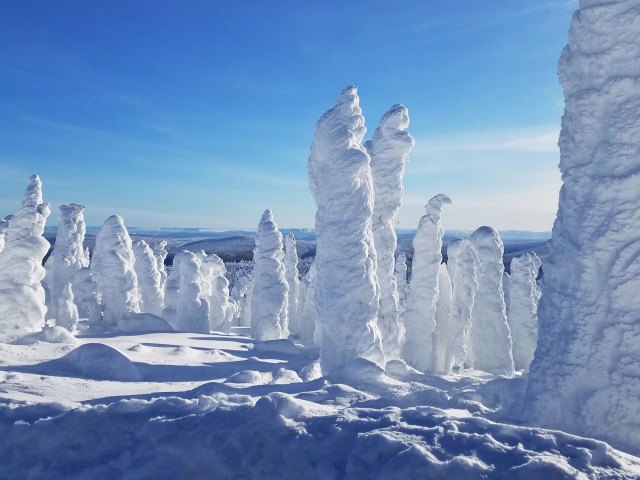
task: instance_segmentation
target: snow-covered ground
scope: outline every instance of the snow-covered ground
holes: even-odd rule
[[[520,380],[489,376],[471,371],[462,376],[428,376],[408,368],[401,362],[391,362],[385,371],[362,359],[327,378],[319,376],[316,347],[279,340],[258,343],[247,336],[248,330],[236,326],[230,334],[156,333],[79,337],[76,344],[58,344],[39,341],[28,344],[0,344],[0,478],[349,478],[538,479],[609,478],[632,479],[640,477],[640,459],[618,452],[604,443],[559,432],[506,424],[497,405],[507,402],[521,384]]]

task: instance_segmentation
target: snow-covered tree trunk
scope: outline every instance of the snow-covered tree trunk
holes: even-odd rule
[[[375,198],[372,221],[373,236],[377,259],[376,271],[381,293],[378,315],[378,324],[382,337],[383,350],[387,361],[400,358],[402,335],[403,331],[400,319],[399,295],[395,275],[395,253],[397,246],[397,238],[395,230],[396,216],[402,204],[403,180],[406,161],[415,141],[406,130],[409,125],[409,116],[407,108],[402,105],[394,105],[382,118],[379,126],[374,133],[372,140],[365,145],[371,158],[371,168]]]
[[[298,319],[299,289],[300,282],[298,268],[298,257],[295,238],[293,234],[289,232],[285,239],[285,256],[284,260],[285,274],[288,286],[288,315],[289,329],[294,335],[298,335],[299,330]]]
[[[436,308],[439,294],[438,283],[438,273],[442,259],[442,241],[444,233],[440,220],[443,206],[451,203],[450,198],[442,193],[430,199],[425,207],[426,213],[420,220],[413,242],[414,251],[412,263],[412,272],[407,299],[407,308],[403,316],[404,325],[406,330],[406,340],[403,351],[403,357],[408,364],[421,371],[433,370],[433,335],[436,325]]]
[[[399,296],[399,310],[401,315],[403,314],[406,308],[406,301],[408,292],[407,269],[407,262],[405,253],[401,252],[396,258],[395,271],[396,283]],[[401,326],[403,330],[403,334],[401,336],[402,347],[404,344],[404,326],[402,320],[400,320]]]
[[[159,316],[163,310],[164,292],[162,284],[162,275],[159,269],[159,263],[151,247],[143,240],[138,240],[133,243],[133,251],[135,259],[134,268],[137,276],[141,298],[141,311]]]
[[[640,5],[637,0],[580,0],[580,11],[573,17],[568,44],[561,57],[558,71],[566,100],[560,139],[560,168],[563,180],[557,216],[543,269],[542,294],[539,310],[539,338],[534,360],[530,368],[526,407],[532,420],[540,424],[596,436],[635,453],[640,453],[640,293],[640,230],[640,129]]]
[[[474,231],[470,239],[478,255],[480,266],[478,277],[478,290],[473,307],[472,315],[473,319],[469,335],[470,340],[471,364],[473,368],[494,374],[512,376],[514,372],[514,366],[512,354],[512,340],[506,314],[506,307],[504,298],[503,283],[504,266],[503,261],[504,248],[503,243],[497,231],[490,227],[484,226]]]
[[[258,226],[254,256],[255,265],[254,270],[254,286],[252,294],[251,319],[251,330],[253,338],[260,340],[271,340],[289,337],[287,313],[288,297],[288,287],[285,276],[284,255],[282,237],[274,221],[271,210],[265,210]]]
[[[534,355],[538,336],[538,323],[537,310],[540,291],[536,279],[542,263],[535,253],[531,252],[512,259],[510,266],[511,274],[508,278],[510,283],[507,306],[508,319],[513,343],[513,354],[514,362],[516,370],[528,370]]]
[[[314,298],[318,314],[321,344],[320,362],[323,373],[328,373],[345,366],[355,359],[364,358],[383,366],[385,362],[377,319],[380,293],[376,272],[376,258],[372,230],[372,219],[374,196],[369,156],[361,142],[366,131],[356,87],[348,87],[342,91],[335,106],[323,115],[316,126],[308,167],[311,191],[317,207],[315,222],[317,242],[316,253],[316,289]]]
[[[137,277],[134,267],[135,259],[132,247],[132,241],[121,217],[115,215],[108,218],[97,233],[95,245],[91,262],[91,276],[96,286],[103,312],[103,319],[107,326],[115,326],[127,313],[140,313],[140,294]]]
[[[86,227],[83,213],[85,206],[73,203],[68,205],[61,205],[55,244],[54,249],[46,264],[47,273],[46,273],[49,292],[51,310],[47,316],[56,319],[60,316],[68,316],[67,304],[58,302],[67,284],[72,283],[76,272],[82,268],[89,266],[89,256],[83,245],[86,232]],[[56,325],[62,325],[57,320]]]
[[[57,298],[57,309],[56,326],[63,327],[73,333],[77,327],[79,319],[78,310],[74,302],[71,284],[67,283],[62,290]]]
[[[452,286],[446,264],[441,263],[438,272],[438,287],[439,293],[435,315],[435,321],[436,325],[433,337],[434,351],[433,372],[439,374],[444,374],[449,373],[446,363],[446,354],[449,335],[449,326],[451,313],[452,299]]]
[[[448,263],[447,267],[452,285],[452,295],[450,315],[447,331],[447,344],[445,358],[445,373],[451,373],[455,368],[459,371],[463,369],[467,361],[469,338],[469,332],[472,322],[472,312],[478,287],[477,277],[479,266],[478,256],[469,239],[451,241],[447,248]]]
[[[0,338],[10,340],[24,333],[36,331],[44,326],[46,309],[45,293],[41,283],[46,271],[42,266],[42,261],[49,248],[50,244],[42,235],[49,212],[49,206],[43,202],[40,178],[34,175],[30,177],[28,186],[19,210],[6,227],[4,248],[0,253]]]

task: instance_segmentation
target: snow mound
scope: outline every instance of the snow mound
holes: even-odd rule
[[[301,349],[292,342],[286,339],[281,339],[277,340],[274,340],[255,343],[252,349],[253,353],[277,353],[285,355],[289,355],[298,356],[302,354]]]
[[[268,372],[261,372],[253,370],[245,370],[236,373],[227,378],[224,383],[242,384],[257,385],[268,383],[270,383],[272,379],[272,374]]]
[[[170,332],[174,330],[165,319],[156,315],[148,313],[129,313],[119,320],[115,328],[116,331],[129,333],[134,332],[138,333],[149,332]]]
[[[45,326],[41,332],[37,332],[20,338],[13,342],[12,343],[16,345],[27,345],[39,342],[62,344],[76,344],[79,342],[69,331],[62,327],[58,326]]]
[[[282,384],[301,383],[302,380],[295,371],[290,370],[283,368],[279,368],[273,376],[273,380],[269,383],[274,384]]]
[[[59,366],[66,367],[71,372],[88,379],[101,380],[124,381],[141,381],[142,378],[135,365],[126,357],[121,353],[115,349],[106,345],[98,343],[88,343],[77,348],[55,362]]]

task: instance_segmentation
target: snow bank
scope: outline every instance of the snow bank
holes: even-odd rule
[[[512,376],[514,372],[514,364],[512,354],[512,340],[506,314],[506,308],[502,283],[504,271],[503,257],[504,251],[503,243],[497,231],[490,227],[482,226],[472,233],[470,239],[478,255],[479,262],[478,279],[478,289],[473,306],[472,315],[473,319],[469,333],[470,349],[470,363],[473,368],[498,375]]]
[[[540,259],[532,252],[512,259],[510,265],[509,287],[508,318],[513,344],[513,355],[515,368],[519,370],[528,370],[530,364],[533,359],[538,337],[538,325],[537,310],[540,291],[536,281],[541,264]]]
[[[108,218],[97,233],[91,264],[91,277],[96,286],[103,312],[103,320],[107,326],[114,326],[126,314],[140,312],[140,295],[137,277],[134,268],[135,259],[132,247],[132,242],[121,216],[114,215]]]
[[[375,130],[372,140],[368,141],[365,146],[371,158],[371,170],[375,200],[374,202],[372,230],[377,259],[376,270],[381,294],[378,315],[378,326],[381,332],[384,355],[387,360],[400,358],[403,329],[400,321],[399,296],[395,275],[395,261],[394,256],[397,248],[396,223],[395,218],[402,204],[403,180],[406,160],[415,142],[406,130],[409,125],[409,116],[407,108],[402,105],[395,105],[382,116],[379,127]]]
[[[308,167],[311,192],[317,207],[315,225],[317,241],[316,250],[316,291],[314,296],[320,332],[322,370],[326,373],[345,365],[355,358],[362,357],[383,365],[385,361],[377,318],[380,293],[375,270],[376,260],[372,231],[372,218],[374,197],[369,155],[361,142],[366,131],[356,87],[348,87],[341,92],[334,107],[324,114],[316,126]]]
[[[143,312],[158,315],[162,312],[164,299],[163,280],[163,276],[159,268],[159,261],[151,247],[143,240],[136,240],[132,246],[135,260],[134,267],[138,281],[140,292],[140,307]]]
[[[258,226],[254,256],[255,265],[253,274],[254,284],[252,293],[251,320],[251,332],[254,339],[261,340],[272,340],[289,337],[287,314],[288,298],[288,287],[285,276],[284,257],[282,237],[274,221],[271,210],[266,210],[263,214]]]
[[[558,211],[545,264],[539,313],[539,338],[535,358],[530,368],[526,407],[534,422],[600,437],[636,453],[640,453],[640,297],[639,229],[640,221],[640,134],[638,120],[640,109],[640,4],[635,0],[582,0],[571,25],[568,44],[561,57],[558,71],[566,100],[560,140],[560,168],[563,180]]]
[[[42,261],[49,248],[49,243],[42,235],[49,212],[49,206],[43,202],[40,177],[34,175],[30,177],[21,207],[5,228],[4,241],[4,248],[0,253],[0,340],[11,340],[27,333],[37,331],[44,326],[46,309],[45,302],[45,292],[41,284],[46,272],[42,265]]]
[[[433,334],[436,327],[436,311],[439,294],[438,279],[438,273],[442,258],[442,240],[444,233],[440,220],[442,209],[444,205],[452,203],[450,198],[443,194],[439,194],[429,200],[425,207],[426,213],[420,220],[413,242],[414,252],[412,264],[412,272],[407,299],[407,308],[403,316],[404,325],[406,330],[406,341],[403,351],[403,358],[410,365],[420,371],[433,370],[434,351]]]

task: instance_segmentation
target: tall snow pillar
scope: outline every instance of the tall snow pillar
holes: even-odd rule
[[[45,293],[41,283],[46,271],[42,266],[42,261],[50,246],[49,242],[42,236],[46,220],[50,212],[49,205],[43,202],[40,177],[35,175],[30,177],[29,182],[22,204],[16,215],[9,222],[4,235],[4,248],[0,253],[0,338],[8,340],[14,339],[24,333],[36,331],[44,326],[46,309],[45,302]]]
[[[490,227],[482,226],[472,233],[470,239],[478,255],[480,266],[478,274],[478,289],[472,312],[473,319],[469,335],[472,367],[480,370],[498,375],[512,376],[514,372],[514,364],[512,354],[512,340],[506,314],[503,285],[504,266],[503,261],[504,248],[503,243],[497,231]]]
[[[436,325],[436,309],[439,295],[438,280],[438,273],[442,258],[442,245],[444,233],[440,220],[443,206],[452,203],[450,198],[443,194],[439,194],[429,200],[425,207],[426,213],[420,220],[413,242],[414,250],[407,302],[407,308],[403,316],[404,324],[406,331],[406,340],[403,351],[403,357],[408,364],[422,371],[433,370],[434,351],[433,336]]]
[[[288,286],[288,318],[289,330],[297,336],[299,333],[298,317],[299,301],[299,291],[300,284],[298,268],[298,257],[295,236],[290,232],[285,239],[285,255],[284,259],[285,273]]]
[[[374,196],[369,156],[361,142],[366,131],[356,87],[352,86],[342,90],[335,106],[324,114],[317,124],[308,164],[310,188],[317,207],[315,222],[317,240],[315,292],[313,297],[317,307],[319,332],[317,336],[321,343],[320,363],[323,372],[327,373],[345,366],[357,358],[364,358],[383,366],[385,362],[377,317],[380,293],[376,272],[376,257],[372,231],[372,219]]]
[[[260,340],[272,340],[289,337],[287,313],[288,301],[288,287],[285,276],[284,256],[282,236],[275,223],[271,210],[266,210],[263,214],[258,227],[256,238],[256,247],[254,251],[254,285],[251,300],[251,330],[253,338]]]
[[[558,71],[565,98],[565,107],[559,144],[562,179],[558,211],[545,264],[539,313],[539,334],[537,348],[530,370],[525,407],[533,422],[601,438],[634,453],[640,453],[640,293],[640,230],[640,123],[640,5],[637,0],[580,0],[580,10],[573,16],[568,43],[561,56]]]
[[[386,361],[400,357],[402,327],[400,322],[399,295],[395,275],[395,253],[397,246],[397,238],[395,230],[396,216],[402,204],[404,167],[415,141],[406,130],[409,125],[409,114],[407,108],[402,105],[394,105],[382,118],[379,126],[374,133],[372,140],[365,144],[371,159],[371,169],[375,196],[372,228],[377,260],[376,270],[381,292],[378,320]]]

